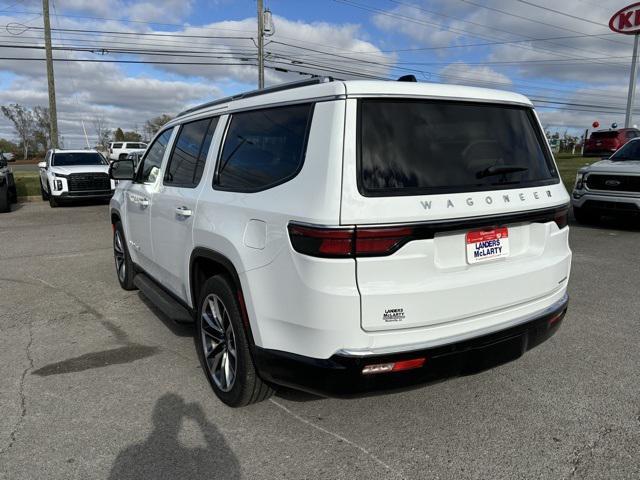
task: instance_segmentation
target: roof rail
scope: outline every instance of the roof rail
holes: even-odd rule
[[[232,101],[261,95],[286,90],[334,81],[334,77],[322,76],[318,76],[308,79],[285,83],[276,85],[262,89],[255,90],[218,99],[213,101],[202,104],[180,112],[176,117],[177,118],[193,112],[199,110]]]

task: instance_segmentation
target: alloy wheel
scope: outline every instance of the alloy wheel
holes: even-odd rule
[[[126,279],[126,260],[123,242],[120,232],[116,230],[114,238],[114,256],[117,273],[119,279],[121,283],[124,283]]]
[[[202,307],[201,330],[201,338],[206,365],[215,384],[222,392],[228,392],[232,389],[235,382],[237,369],[237,356],[235,335],[228,311],[221,299],[216,294],[209,294],[204,300]]]

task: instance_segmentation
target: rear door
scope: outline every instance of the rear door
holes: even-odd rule
[[[431,326],[469,319],[549,296],[563,287],[568,275],[570,256],[567,244],[566,217],[567,194],[559,179],[556,168],[533,111],[523,106],[421,99],[348,99],[346,126],[341,224],[356,226],[357,283],[361,295],[362,329],[372,331]]]
[[[202,179],[211,141],[219,119],[210,117],[180,125],[164,174],[162,183],[154,194],[153,205],[151,209],[151,235],[155,262],[159,276],[158,280],[180,298],[189,303],[190,297],[187,293],[187,284],[185,280],[188,276],[189,258],[193,246],[192,232],[198,197],[202,189],[206,187]]]

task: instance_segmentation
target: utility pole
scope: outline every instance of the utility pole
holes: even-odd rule
[[[52,148],[58,148],[59,144],[58,139],[57,110],[56,108],[55,87],[52,53],[51,38],[51,34],[49,14],[49,0],[43,0],[43,10],[44,26],[45,42],[46,60],[48,87],[50,124],[50,132]]]
[[[625,128],[630,128],[632,121],[632,110],[635,97],[636,81],[638,66],[637,68],[638,50],[639,38],[639,34],[634,34],[634,42],[633,55],[630,78],[626,111],[625,120]]]
[[[258,34],[258,88],[263,90],[264,86],[264,19],[263,0],[257,0],[257,12]]]

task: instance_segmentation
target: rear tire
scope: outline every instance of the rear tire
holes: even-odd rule
[[[0,212],[4,213],[10,211],[10,198],[9,189],[6,183],[4,187],[0,187]]]
[[[589,224],[595,222],[597,219],[597,215],[591,210],[587,209],[583,207],[582,208],[578,207],[573,207],[574,216],[577,222],[581,224]]]
[[[130,257],[126,243],[123,228],[121,222],[119,221],[115,224],[113,241],[114,257],[117,277],[121,287],[125,290],[135,290],[136,288],[133,281],[134,279],[134,270],[133,263]]]
[[[202,287],[199,299],[196,339],[198,355],[204,372],[216,396],[229,407],[240,407],[266,400],[274,393],[274,389],[258,376],[249,348],[249,344],[245,331],[234,287],[224,276],[219,275],[208,279]]]

